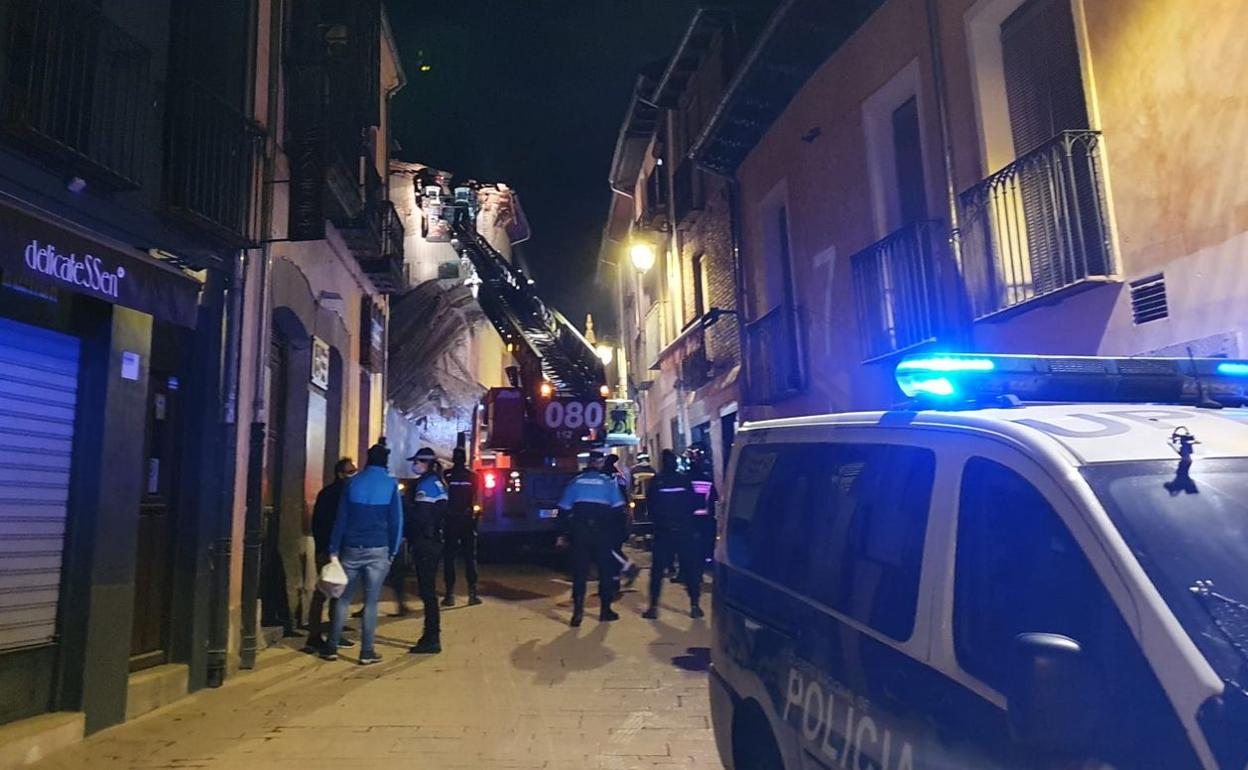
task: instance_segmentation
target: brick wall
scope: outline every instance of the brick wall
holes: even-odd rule
[[[716,307],[727,310],[736,309],[736,297],[727,184],[717,177],[704,174],[703,181],[706,191],[704,208],[690,216],[681,229],[681,252],[683,296],[686,317],[691,318],[695,315],[694,257],[702,253],[705,288],[704,310]],[[741,359],[736,316],[725,316],[707,330],[707,355],[714,363],[714,372],[719,374],[727,371]]]

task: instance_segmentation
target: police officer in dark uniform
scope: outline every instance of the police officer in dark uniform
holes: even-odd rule
[[[647,498],[654,528],[653,557],[650,578],[649,608],[642,615],[649,620],[657,618],[659,601],[664,576],[677,554],[683,566],[682,575],[691,603],[691,617],[702,618],[704,614],[699,605],[702,570],[691,566],[698,562],[694,512],[699,504],[699,498],[689,477],[679,472],[677,456],[672,450],[662,450],[660,471],[649,483]]]
[[[476,505],[478,498],[478,476],[466,466],[466,451],[458,446],[453,452],[451,469],[445,474],[448,488],[448,510],[445,527],[444,572],[445,594],[442,606],[451,607],[455,604],[456,559],[462,556],[468,589],[468,605],[478,605],[482,603],[477,590],[478,579],[477,564],[477,524]]]
[[[570,538],[574,609],[570,623],[574,628],[581,625],[591,562],[597,565],[599,594],[601,599],[600,621],[616,621],[620,616],[610,608],[614,598],[617,563],[612,553],[625,515],[624,495],[615,479],[603,472],[604,456],[601,451],[591,451],[586,469],[570,481],[558,505],[560,523],[566,538]]]
[[[408,650],[413,653],[432,654],[441,653],[440,634],[440,616],[436,588],[436,574],[438,562],[443,550],[443,537],[448,501],[448,489],[432,448],[424,447],[410,458],[416,478],[406,490],[404,532],[418,582],[419,593],[424,607],[424,631],[417,644]]]
[[[689,475],[695,491],[699,497],[699,504],[694,512],[695,520],[694,531],[697,541],[698,570],[697,579],[701,579],[702,570],[713,560],[717,528],[718,492],[714,482],[714,473],[710,458],[703,444],[694,444],[686,453],[689,466]],[[682,569],[686,563],[682,557]]]

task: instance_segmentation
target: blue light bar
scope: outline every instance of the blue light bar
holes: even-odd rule
[[[1045,356],[940,353],[907,357],[898,363],[894,378],[905,396],[939,406],[997,403],[1006,395],[1028,402],[1208,404],[1211,400],[1225,406],[1248,406],[1248,360],[1200,358]]]

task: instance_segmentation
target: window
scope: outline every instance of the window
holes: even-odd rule
[[[925,219],[927,215],[926,198],[918,107],[916,97],[911,97],[892,112],[892,128],[899,208],[902,225]]]
[[[1009,656],[1016,635],[1029,632],[1060,633],[1087,644],[1091,640],[1088,619],[1096,611],[1091,598],[1100,592],[1100,585],[1076,543],[1042,494],[1015,472],[987,459],[973,458],[965,465],[959,506],[955,577],[954,635],[957,658],[962,667],[998,690],[1004,690]]]
[[[705,257],[704,253],[699,253],[692,258],[692,283],[694,307],[692,317],[699,318],[706,312],[706,298],[707,294],[705,270]]]
[[[934,454],[927,449],[873,444],[808,444],[745,447],[738,463],[728,527],[728,554],[734,563],[798,591],[897,640],[909,638],[914,626],[923,548],[935,466]]]
[[[956,654],[960,666],[999,691],[1004,691],[1013,641],[1020,633],[1057,633],[1078,641],[1096,675],[1095,689],[1081,706],[1098,727],[1093,758],[1118,767],[1197,767],[1190,745],[1165,694],[1114,603],[1077,543],[1043,495],[1016,472],[984,458],[972,458],[964,468],[958,518],[953,629]]]

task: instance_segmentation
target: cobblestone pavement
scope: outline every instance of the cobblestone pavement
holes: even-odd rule
[[[378,643],[383,662],[366,668],[355,664],[356,646],[332,664],[297,652],[300,639],[263,653],[256,671],[235,675],[220,689],[202,691],[147,716],[95,735],[35,766],[37,770],[139,768],[428,768],[440,770],[545,768],[551,770],[720,768],[710,728],[706,678],[708,623],[689,619],[684,591],[667,583],[659,621],[642,620],[643,594],[633,590],[617,605],[623,617],[615,623],[598,623],[594,596],[582,628],[569,628],[570,588],[558,573],[535,566],[485,566],[482,575],[483,606],[446,609],[443,618],[444,653],[431,657],[406,654],[419,634],[420,617],[382,618]],[[382,612],[394,609],[393,602],[382,601]]]

